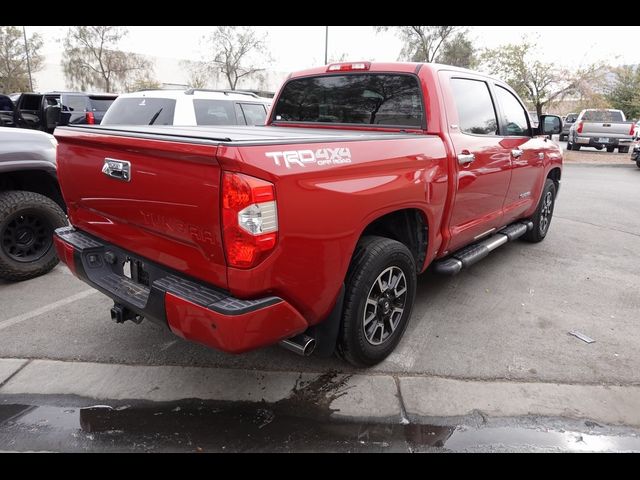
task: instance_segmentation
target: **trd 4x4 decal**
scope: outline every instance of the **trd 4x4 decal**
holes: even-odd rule
[[[339,147],[335,148],[322,148],[315,150],[295,150],[275,152],[266,152],[265,156],[272,158],[276,166],[281,166],[283,165],[287,168],[291,168],[294,164],[303,167],[307,164],[316,164],[320,166],[342,164],[347,163],[351,163],[351,153],[349,148],[345,147]]]

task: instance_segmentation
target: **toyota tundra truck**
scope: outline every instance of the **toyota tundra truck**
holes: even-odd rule
[[[407,326],[415,299],[417,275],[428,269],[450,276],[472,265],[500,246],[519,238],[538,243],[547,236],[561,179],[562,153],[556,144],[545,137],[562,131],[558,116],[543,115],[534,129],[525,107],[512,88],[500,80],[468,70],[438,64],[357,62],[333,64],[289,75],[276,96],[265,126],[78,126],[57,128],[59,177],[72,226],[56,230],[55,243],[59,256],[76,276],[115,300],[110,315],[116,322],[149,320],[164,325],[176,335],[226,352],[239,353],[278,343],[300,354],[338,355],[358,367],[379,363],[394,350]]]

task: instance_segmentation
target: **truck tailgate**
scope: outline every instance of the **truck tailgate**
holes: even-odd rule
[[[101,131],[92,132],[86,129],[58,128],[54,134],[58,140],[58,173],[71,222],[75,227],[143,257],[223,288],[227,287],[226,266],[220,231],[219,191],[221,172],[216,158],[217,146],[214,142],[201,144],[109,135]],[[117,169],[128,164],[130,169],[128,181]]]
[[[622,138],[631,136],[630,130],[634,122],[628,122],[624,123],[618,122],[583,122],[582,132],[578,135],[585,135],[602,137],[613,138]]]

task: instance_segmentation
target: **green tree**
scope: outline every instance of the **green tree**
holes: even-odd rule
[[[450,41],[446,41],[440,53],[437,58],[438,63],[466,68],[475,68],[477,64],[476,50],[465,32],[458,32]]]
[[[612,84],[607,93],[606,97],[613,108],[623,110],[627,118],[632,119],[640,118],[640,67],[636,66],[622,66],[613,70],[614,79]]]
[[[128,31],[123,27],[115,26],[76,26],[70,28],[64,41],[64,48],[62,65],[69,87],[84,90],[91,88],[101,89],[107,92],[114,91],[121,88],[126,90],[128,85],[132,85],[138,78],[151,78],[152,63],[140,55],[123,52],[118,47],[120,40],[127,35]]]
[[[218,71],[225,76],[231,89],[235,89],[242,78],[249,77],[265,69],[260,65],[271,60],[266,44],[266,36],[258,36],[252,28],[247,26],[217,26],[213,32],[206,40],[209,53],[204,61],[211,72]]]
[[[39,34],[35,33],[31,34],[27,40],[27,49],[25,47],[23,32],[20,27],[12,26],[0,26],[0,91],[7,93],[29,91],[30,87],[27,64],[27,50],[29,53],[29,60],[32,74],[42,69],[43,63],[43,56],[39,53],[43,43]]]
[[[565,68],[558,67],[552,63],[544,62],[539,60],[540,54],[536,51],[535,46],[530,40],[523,38],[519,44],[507,44],[494,49],[487,49],[481,55],[480,60],[481,68],[498,77],[507,83],[524,99],[531,103],[539,116],[550,104],[561,100],[568,95],[577,95],[598,83],[602,81],[603,68],[599,65],[593,65],[571,72]]]
[[[458,26],[375,26],[377,32],[393,30],[404,43],[398,59],[416,62],[432,62],[443,63],[467,68],[475,64],[475,50],[471,42],[467,37],[467,28]]]

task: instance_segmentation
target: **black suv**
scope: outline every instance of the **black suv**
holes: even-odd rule
[[[51,92],[43,94],[35,93],[23,93],[18,96],[15,101],[13,116],[13,122],[16,127],[41,130],[51,133],[58,126],[74,124],[99,124],[108,108],[118,96],[114,94],[92,94],[80,92]]]

